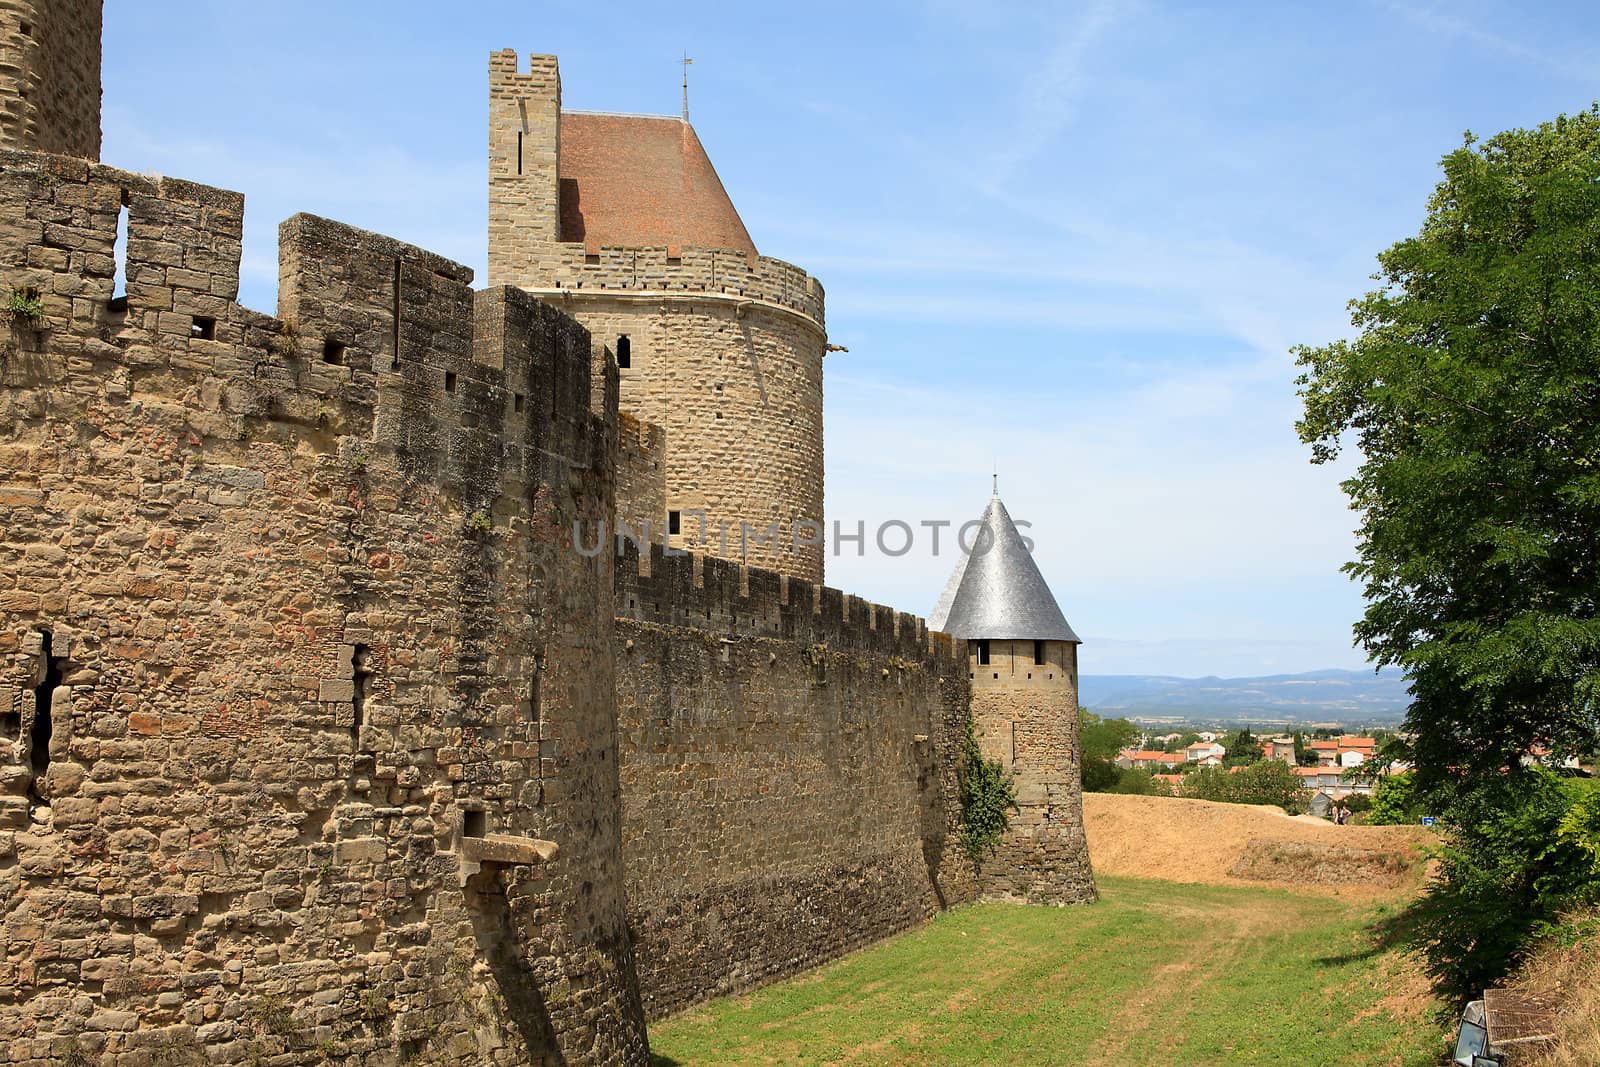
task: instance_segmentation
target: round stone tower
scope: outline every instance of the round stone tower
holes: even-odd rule
[[[555,56],[533,56],[528,72],[520,72],[515,52],[494,53],[490,67],[490,198],[488,282],[525,288],[575,317],[618,357],[621,409],[664,429],[665,511],[653,520],[654,541],[667,526],[674,544],[820,583],[824,575],[821,536],[823,493],[822,372],[826,341],[822,285],[792,264],[760,256],[687,118],[564,111]]]
[[[1078,734],[1078,638],[1063,615],[997,493],[989,500],[970,553],[964,554],[928,621],[929,627],[968,640],[974,726],[983,755],[1001,763],[1013,777],[1018,807],[998,848],[983,864],[981,880],[984,895],[1034,903],[1065,904],[1093,901],[1096,894],[1083,826],[1080,748]]]
[[[102,0],[0,0],[0,147],[98,159],[100,153]]]

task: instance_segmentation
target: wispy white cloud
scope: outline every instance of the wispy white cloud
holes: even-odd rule
[[[1482,23],[1464,18],[1457,4],[1447,12],[1430,6],[1393,0],[1378,0],[1378,7],[1400,16],[1425,30],[1467,42],[1521,64],[1537,67],[1543,73],[1552,73],[1592,88],[1600,79],[1600,63],[1562,47],[1537,47],[1511,36],[1492,30]],[[1506,13],[1517,19],[1522,13],[1520,6],[1512,6]]]
[[[1126,10],[1125,6],[1103,0],[1085,7],[1057,29],[1056,39],[1049,52],[1028,77],[1018,101],[1015,120],[989,161],[987,181],[995,187],[1005,187],[1019,170],[1059,137],[1072,121],[1078,99],[1089,80],[1088,68],[1096,44]]]

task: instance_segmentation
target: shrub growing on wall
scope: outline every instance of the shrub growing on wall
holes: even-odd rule
[[[963,846],[976,867],[981,868],[982,861],[997,845],[1009,824],[1009,810],[1017,804],[1012,780],[1000,763],[984,758],[978,746],[972,723],[969,719],[964,746],[959,787],[959,799],[961,807],[961,838]]]

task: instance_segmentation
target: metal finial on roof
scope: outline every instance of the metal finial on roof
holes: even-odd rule
[[[1079,641],[1060,609],[1021,536],[997,494],[988,503],[970,552],[963,553],[940,599],[928,619],[929,628],[967,639],[1002,639]]]
[[[682,116],[684,123],[689,121],[688,89],[687,78],[687,68],[693,61],[685,52],[682,59],[683,71],[683,87]]]

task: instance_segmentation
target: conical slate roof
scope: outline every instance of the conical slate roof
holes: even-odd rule
[[[1062,613],[998,494],[991,497],[981,521],[984,529],[972,538],[973,552],[963,554],[928,622],[929,628],[966,639],[1058,640],[1080,642]]]

